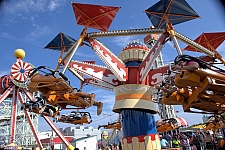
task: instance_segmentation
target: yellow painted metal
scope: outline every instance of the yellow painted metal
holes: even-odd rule
[[[70,150],[74,150],[75,149],[71,144],[69,145],[68,145],[67,149]]]

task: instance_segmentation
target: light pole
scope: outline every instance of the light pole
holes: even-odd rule
[[[54,139],[53,132],[52,130],[52,135],[50,137],[51,149],[52,150],[54,150]]]

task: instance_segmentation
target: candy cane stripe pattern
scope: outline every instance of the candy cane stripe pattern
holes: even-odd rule
[[[23,62],[21,59],[17,59],[17,62],[14,63],[11,68],[11,74],[13,78],[19,82],[24,82],[26,79],[30,70],[32,69],[32,66],[28,63],[27,62]]]

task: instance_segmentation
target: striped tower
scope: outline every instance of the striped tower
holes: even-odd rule
[[[115,87],[114,90],[116,101],[114,106],[113,111],[121,114],[122,118],[123,139],[122,139],[123,149],[128,150],[157,150],[161,149],[159,137],[156,128],[155,120],[154,115],[157,111],[155,105],[152,101],[152,96],[155,92],[154,88],[148,85],[147,79],[142,84],[138,83],[140,77],[138,76],[139,72],[139,66],[148,54],[150,50],[144,43],[135,40],[135,41],[130,42],[127,46],[123,48],[122,52],[118,56],[125,64],[128,69],[128,79],[125,84]]]
[[[107,47],[95,38],[89,38],[88,40],[94,51],[107,67],[93,64],[76,61],[71,61],[69,65],[69,70],[72,72],[78,72],[88,76],[83,82],[100,88],[114,91],[115,95],[115,103],[113,109],[114,112],[121,114],[122,122],[122,127],[124,134],[122,141],[124,150],[157,150],[161,149],[160,142],[156,127],[154,115],[158,111],[153,101],[152,97],[156,91],[153,87],[158,83],[162,81],[162,75],[166,73],[169,67],[159,68],[152,70],[152,67],[155,62],[155,60],[158,56],[168,35],[167,33],[162,33],[158,39],[151,35],[149,41],[157,42],[150,48],[143,43],[137,40],[131,42],[125,47],[121,51],[118,56],[114,55]],[[115,32],[119,34],[124,32]],[[132,33],[137,31],[132,30]]]

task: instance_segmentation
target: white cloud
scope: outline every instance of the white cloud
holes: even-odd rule
[[[34,28],[34,30],[29,32],[26,36],[25,38],[28,39],[33,39],[34,40],[38,38],[43,37],[43,36],[48,34],[51,33],[51,28],[50,27],[45,25],[46,26],[40,26],[36,24],[33,24]]]
[[[58,6],[59,5],[59,1],[57,0],[52,0],[51,2],[50,0],[48,7],[50,11],[54,11]]]
[[[97,56],[95,55],[89,55],[86,53],[76,52],[76,54],[74,55],[78,56],[91,58],[95,58]]]
[[[32,15],[40,13],[44,13],[49,11],[50,12],[56,11],[60,11],[62,10],[64,5],[66,2],[66,0],[53,0],[49,1],[43,0],[20,0],[11,2],[5,4],[4,9],[5,7],[5,12],[9,14],[16,15],[17,15],[17,17],[19,12],[19,15],[23,19],[27,18],[26,16]]]
[[[133,36],[119,36],[115,38],[112,40],[112,42],[121,47],[125,47],[128,43],[135,39],[137,39]]]
[[[101,100],[105,105],[105,109],[109,109],[112,110],[115,102],[115,96],[113,95],[106,95],[101,97],[102,99]]]
[[[165,64],[167,64],[172,61],[174,60],[169,59],[167,55],[163,53],[161,53],[162,55],[163,60]]]
[[[33,42],[31,41],[32,39],[27,38],[17,37],[6,32],[2,32],[1,34],[0,32],[0,37],[7,39],[9,39],[13,41],[19,41],[25,43],[31,44],[34,45],[39,46],[41,45],[37,42]]]
[[[174,43],[171,41],[167,41],[166,44],[167,44],[171,47],[174,48]]]
[[[38,1],[30,0],[20,0],[16,2],[13,2],[13,6],[11,3],[7,3],[10,5],[7,5],[6,10],[6,12],[10,13],[15,14],[19,12],[20,13],[25,12],[27,13],[31,11],[36,12],[44,12],[45,10],[45,6],[47,2],[48,1],[42,0],[36,0]]]
[[[47,34],[41,31],[40,32],[39,34],[37,31],[38,30],[33,30],[35,31],[31,31],[28,35],[27,33],[26,37],[17,37],[6,32],[4,32],[0,33],[0,37],[7,39],[13,40],[14,41],[18,41],[29,44],[34,45],[38,47],[42,47],[39,45],[44,45],[42,44],[37,41],[35,41],[36,39],[37,38],[42,36],[40,35]],[[36,38],[35,35],[34,37],[35,33],[37,33],[37,34]]]
[[[143,36],[141,35],[142,36],[138,35],[140,36],[136,35],[138,36],[120,36],[116,37],[111,41],[114,43],[119,46],[123,48],[124,47],[129,43],[134,40],[136,40],[141,39],[139,40],[143,41]],[[129,29],[139,29],[142,27],[129,27]],[[135,16],[130,16],[133,17]]]
[[[9,39],[11,39],[15,37],[6,32],[2,32],[0,35],[0,37],[1,37]]]
[[[8,75],[10,73],[9,70],[0,70],[0,77],[5,76],[3,75]]]

